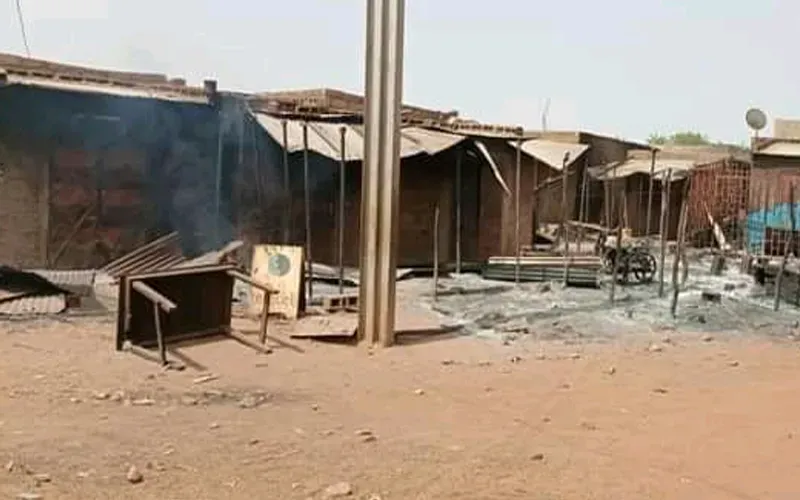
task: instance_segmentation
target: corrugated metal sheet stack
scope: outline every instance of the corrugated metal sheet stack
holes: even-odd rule
[[[520,281],[529,282],[563,281],[565,271],[565,256],[539,255],[537,256],[520,256]],[[567,286],[586,287],[599,287],[600,277],[603,267],[602,258],[594,256],[575,256],[568,257],[567,280]],[[515,281],[516,271],[516,257],[490,257],[483,271],[484,278],[489,279],[507,281]]]

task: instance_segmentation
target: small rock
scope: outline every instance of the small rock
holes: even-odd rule
[[[329,437],[335,435],[335,431],[333,430],[328,429],[328,430],[321,431],[320,434],[321,435],[325,437]]]
[[[378,494],[373,494],[375,493],[371,494],[367,497],[367,500],[383,500],[381,496]]]
[[[544,459],[544,454],[542,453],[537,453],[531,456],[531,460],[536,461],[543,461]]]
[[[594,424],[590,422],[582,422],[581,425],[582,428],[592,431],[597,430],[597,426]]]
[[[667,394],[669,391],[667,389],[663,388],[657,388],[653,389],[653,392],[659,394]]]
[[[705,315],[698,315],[696,319],[697,319],[698,322],[702,324],[706,324],[707,323],[707,319]]]
[[[7,463],[5,466],[6,471],[10,473],[13,472],[16,467],[16,463],[12,460],[8,462]]]
[[[146,467],[149,470],[154,470],[159,472],[163,472],[166,470],[166,466],[165,466],[159,462],[155,461],[151,462],[147,462]]]
[[[656,344],[652,344],[648,347],[648,351],[651,353],[659,353],[663,351],[664,350],[663,346]]]
[[[137,484],[143,482],[144,478],[142,474],[136,467],[132,465],[128,470],[126,476],[127,481],[132,484]]]
[[[539,353],[541,354],[537,354],[535,358],[538,361],[543,361],[547,359],[546,355],[543,353]]]
[[[263,402],[263,397],[256,395],[247,395],[238,402],[239,408],[246,409],[254,409],[260,406]]]
[[[51,482],[51,478],[48,474],[42,473],[38,474],[34,474],[33,479],[37,486],[41,486],[42,484],[46,484]]]
[[[168,456],[172,455],[175,453],[175,449],[170,447],[168,447],[163,451],[163,455]]]
[[[155,400],[148,398],[142,398],[131,401],[132,406],[137,406],[141,407],[146,406],[152,406],[155,404]]]
[[[444,359],[446,360],[442,360],[441,363],[444,366],[451,366],[456,364],[457,363],[453,360],[451,359]]]
[[[220,428],[220,424],[216,422],[211,422],[213,423],[209,424],[209,429],[215,430]]]
[[[542,418],[542,422],[545,423],[549,423],[551,422],[551,418],[548,416],[543,416]]]
[[[93,398],[94,399],[100,401],[109,399],[111,395],[109,393],[105,392],[94,392],[92,396]]]
[[[255,437],[248,442],[248,445],[253,446],[260,444],[261,441]]]
[[[417,389],[414,391],[415,395],[420,396],[424,395],[425,393],[425,391],[424,390],[420,388],[421,389]]]
[[[320,408],[318,404],[312,404],[311,407],[312,411],[319,411]]]
[[[116,391],[111,395],[110,400],[114,402],[120,402],[124,400],[125,398],[125,393],[121,391]]]
[[[219,375],[213,374],[207,374],[196,378],[193,380],[193,384],[197,385],[205,383],[219,379]]]
[[[705,342],[711,342],[715,339],[714,338],[712,335],[705,335],[702,337],[702,341]]]
[[[739,361],[733,360],[734,361],[731,361],[727,364],[731,367],[737,367],[740,365]]]
[[[539,285],[538,290],[541,293],[546,293],[551,291],[552,289],[552,285],[548,282],[546,282]]]
[[[182,404],[186,406],[195,406],[199,404],[199,403],[198,399],[190,396],[183,396],[181,399],[181,404]]]
[[[82,479],[86,479],[90,477],[91,476],[91,472],[89,471],[81,471],[76,474],[76,476],[77,478]]]
[[[628,319],[632,319],[634,314],[634,311],[631,309],[629,309],[625,311],[626,316]]]
[[[725,283],[723,289],[724,287],[724,291],[732,291],[736,289],[736,284],[732,283]]]
[[[662,343],[667,345],[671,345],[673,344],[673,340],[671,337],[667,336],[666,336],[662,338]]]
[[[365,429],[360,429],[355,432],[356,436],[364,437],[367,436],[373,435],[373,433],[371,430]]]
[[[16,498],[19,500],[41,500],[44,498],[41,494],[29,492],[25,492],[27,493],[22,493],[18,494]]]
[[[570,355],[570,359],[575,360],[577,360],[581,358],[581,354],[576,352]]]
[[[345,482],[341,482],[328,486],[324,491],[322,496],[326,499],[332,499],[348,497],[353,494],[353,488],[349,483]]]
[[[74,404],[78,404],[82,403],[82,400],[80,398],[72,397],[71,399],[70,397],[70,402]]]
[[[701,292],[701,297],[703,301],[714,303],[717,303],[721,302],[721,293],[716,291],[709,290],[705,290]]]
[[[483,367],[488,367],[492,365],[492,362],[490,361],[480,361],[479,363],[478,361],[478,366]]]
[[[512,363],[520,363],[523,359],[519,356],[513,356],[508,360]]]
[[[616,368],[613,366],[612,366],[608,368],[606,372],[609,375],[614,375],[616,372]]]
[[[377,441],[377,437],[374,435],[368,435],[362,437],[362,442],[367,443],[375,442]]]

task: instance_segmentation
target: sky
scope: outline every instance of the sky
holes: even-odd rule
[[[774,118],[800,117],[800,65],[790,49],[796,43],[800,6],[797,0],[559,0],[406,0],[404,102],[441,110],[458,110],[462,116],[493,123],[540,129],[545,102],[549,100],[548,129],[591,131],[641,141],[651,134],[689,130],[701,132],[715,140],[744,143],[749,133],[743,117],[748,107],[761,107],[772,122]],[[21,0],[32,57],[120,70],[161,72],[199,85],[204,78],[216,78],[225,90],[259,91],[327,87],[363,93],[366,0],[68,0]],[[0,0],[0,52],[25,53],[13,0]]]

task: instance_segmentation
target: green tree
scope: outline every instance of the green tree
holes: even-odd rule
[[[697,146],[714,144],[707,135],[698,132],[690,131],[682,131],[667,135],[656,133],[650,135],[648,142],[653,145],[666,145],[668,144],[682,146]]]

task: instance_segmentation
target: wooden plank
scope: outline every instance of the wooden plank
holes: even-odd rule
[[[304,302],[302,285],[304,276],[304,251],[302,246],[278,245],[256,245],[253,250],[253,254],[251,278],[255,281],[263,284],[277,291],[271,298],[269,313],[282,315],[288,319],[297,319],[301,311],[301,306]],[[259,317],[262,312],[264,291],[254,286],[251,290],[251,314]]]

